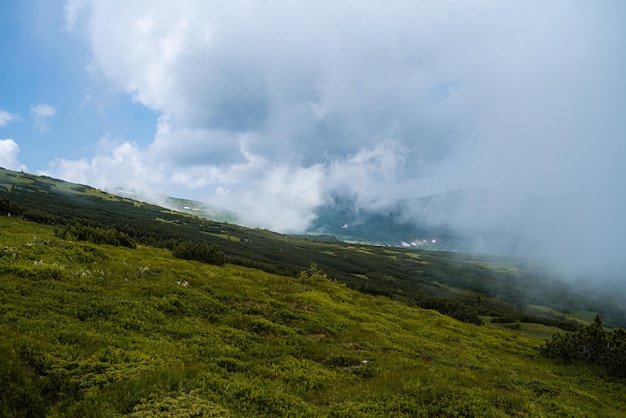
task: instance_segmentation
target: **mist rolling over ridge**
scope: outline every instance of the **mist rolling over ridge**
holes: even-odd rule
[[[343,239],[387,245],[510,256],[537,261],[559,273],[592,285],[621,280],[624,266],[620,260],[619,254],[624,245],[618,224],[612,225],[588,207],[586,197],[560,196],[535,196],[484,190],[459,190],[416,199],[399,199],[386,208],[374,211],[358,207],[353,200],[335,196],[329,204],[318,207],[316,219],[309,228],[309,233],[332,234]]]
[[[157,202],[165,195],[197,201],[235,213],[243,224],[292,234],[321,229],[336,202],[349,201],[354,219],[338,220],[340,228],[371,215],[404,228],[448,234],[470,251],[503,253],[540,260],[566,273],[592,281],[622,281],[625,268],[626,164],[626,117],[626,29],[623,24],[626,8],[623,2],[528,1],[519,3],[443,1],[290,2],[261,3],[188,1],[181,5],[166,1],[68,0],[64,6],[30,0],[8,6],[0,20],[12,35],[0,47],[11,58],[3,68],[0,104],[0,166],[42,174],[107,190],[131,190],[144,200]],[[429,240],[428,236],[410,236],[401,240]]]

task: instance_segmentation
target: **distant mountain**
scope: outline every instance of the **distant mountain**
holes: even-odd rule
[[[372,210],[358,207],[354,199],[341,196],[334,196],[328,203],[316,209],[316,218],[306,232],[313,234],[319,234],[332,235],[341,240],[388,246],[413,246],[425,249],[448,250],[456,250],[461,246],[460,237],[455,235],[453,230],[443,225],[432,225],[407,217],[408,210],[412,202],[408,200],[401,200],[383,209]],[[428,197],[414,200],[418,204],[427,204],[432,198]]]
[[[152,201],[149,203],[157,204],[163,207],[176,211],[220,222],[237,224],[240,223],[237,213],[202,202],[193,200],[167,196],[160,196],[156,198],[146,199]],[[131,199],[141,200],[140,195],[132,190],[117,188],[112,191],[115,195]]]
[[[380,209],[361,208],[354,199],[334,195],[327,203],[316,210],[317,217],[307,231],[310,234],[332,235],[341,240],[367,243],[377,245],[411,247],[435,250],[501,253],[517,253],[522,249],[534,245],[535,241],[542,241],[539,232],[557,228],[577,205],[568,200],[479,189],[475,190],[458,190],[440,194],[412,199],[400,199]]]
[[[237,213],[201,202],[192,200],[173,197],[167,197],[164,202],[164,206],[177,211],[220,222],[235,224],[240,223]]]

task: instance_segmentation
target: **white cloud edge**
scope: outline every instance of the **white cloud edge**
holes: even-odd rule
[[[30,109],[31,115],[36,128],[39,132],[43,134],[49,131],[48,120],[57,114],[56,108],[44,102],[39,103],[31,106]]]
[[[17,157],[20,151],[19,145],[11,137],[6,139],[0,139],[0,166],[12,170],[16,170],[27,171],[27,166],[23,164],[19,161]]]
[[[9,123],[13,121],[18,120],[19,116],[20,115],[16,114],[0,109],[0,127],[8,125]]]

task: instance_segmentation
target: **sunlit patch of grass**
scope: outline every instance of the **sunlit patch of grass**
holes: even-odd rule
[[[587,311],[572,309],[568,309],[568,312],[559,311],[549,307],[536,305],[526,305],[526,307],[530,312],[534,311],[551,314],[556,317],[562,317],[568,320],[572,320],[585,325],[593,322],[595,316],[599,314],[594,311]]]
[[[421,254],[414,252],[408,252],[404,255],[410,258],[414,258],[419,260],[422,256]]]
[[[559,332],[564,332],[560,328],[541,324],[523,323],[517,321],[510,323],[491,323],[488,318],[485,318],[485,322],[491,327],[497,329],[514,331],[515,335],[522,335],[530,338],[539,339],[546,339]]]
[[[215,236],[216,237],[226,240],[235,242],[239,242],[242,240],[237,236],[230,236],[232,235],[221,233],[223,234],[211,233],[207,233],[207,235]]]
[[[345,248],[348,249],[352,251],[361,253],[366,254],[371,254],[373,253],[369,250],[363,247],[350,246]]]
[[[354,274],[351,274],[355,277],[365,280],[369,280],[368,276],[363,274],[352,273]]]
[[[511,263],[503,262],[488,261],[476,260],[469,260],[466,262],[480,266],[497,273],[502,273],[519,274],[523,271],[517,266]]]

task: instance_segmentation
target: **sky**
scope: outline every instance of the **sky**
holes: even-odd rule
[[[165,195],[195,199],[238,212],[245,224],[286,232],[302,232],[315,217],[315,209],[337,194],[350,195],[362,208],[381,209],[400,198],[413,198],[460,189],[481,189],[573,199],[582,207],[556,230],[552,223],[527,221],[535,235],[543,230],[581,244],[576,247],[602,258],[603,266],[626,267],[620,252],[626,247],[625,237],[626,75],[626,3],[620,0],[495,1],[427,0],[296,1],[284,0],[144,0],[0,0],[0,167],[48,175],[108,190],[131,190],[152,202]],[[483,217],[475,211],[468,218],[484,223],[516,208],[512,202],[491,202]]]

